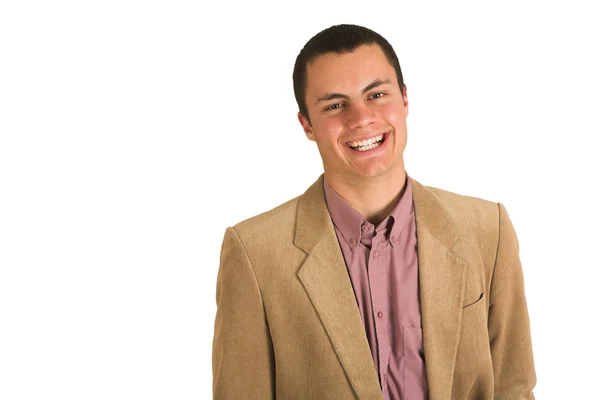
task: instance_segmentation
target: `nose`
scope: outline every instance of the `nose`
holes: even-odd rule
[[[372,110],[366,105],[361,104],[359,105],[354,105],[348,110],[347,117],[347,122],[348,126],[352,129],[363,128],[368,126],[376,121],[376,117]]]

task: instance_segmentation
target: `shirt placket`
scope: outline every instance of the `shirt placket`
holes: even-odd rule
[[[368,262],[369,283],[377,338],[379,377],[383,392],[386,393],[387,381],[387,374],[390,351],[390,346],[388,328],[388,324],[389,312],[386,299],[387,297],[385,279],[386,275],[385,266],[388,258],[385,249],[385,241],[383,231],[372,236]]]

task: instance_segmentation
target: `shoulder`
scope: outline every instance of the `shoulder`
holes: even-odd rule
[[[495,257],[498,242],[500,219],[500,203],[478,197],[461,194],[435,187],[425,186],[435,197],[446,211],[453,223],[455,229],[461,241],[460,247],[469,255],[473,257],[470,261],[474,264],[482,261],[486,265],[492,265]]]
[[[296,219],[298,204],[300,195],[271,209],[236,223],[233,228],[244,243],[251,238],[260,238],[265,239],[278,236],[287,236],[292,234]]]
[[[429,186],[423,186],[431,192],[447,211],[456,225],[460,228],[468,229],[470,227],[474,229],[490,226],[497,228],[498,224],[499,208],[499,203],[486,199],[478,197],[461,194],[435,187]]]

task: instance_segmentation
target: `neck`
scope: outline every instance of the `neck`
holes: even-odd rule
[[[325,179],[330,186],[346,201],[355,209],[361,213],[369,222],[376,226],[388,216],[396,205],[404,192],[406,187],[406,173],[403,167],[397,171],[392,171],[384,176],[365,179],[348,178],[343,176],[332,174],[328,175],[325,171]]]

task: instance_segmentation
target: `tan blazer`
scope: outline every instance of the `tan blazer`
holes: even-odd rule
[[[223,241],[217,283],[217,307],[213,346],[213,393],[216,400],[263,399],[383,399],[378,379],[347,270],[325,202],[322,175],[303,195],[227,229]],[[517,236],[503,204],[425,186],[410,178],[412,183],[416,222],[425,363],[430,399],[533,399],[532,389],[536,382]]]

